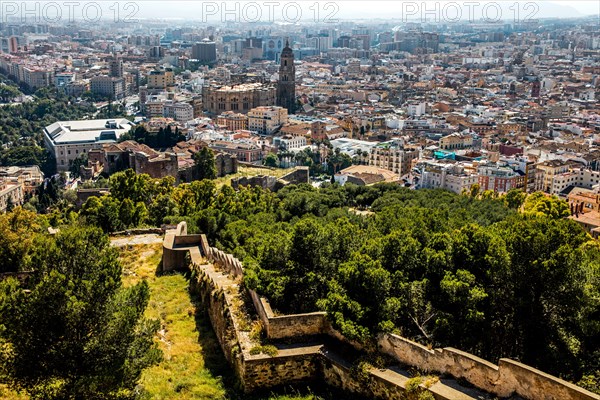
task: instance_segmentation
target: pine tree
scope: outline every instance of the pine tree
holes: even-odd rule
[[[143,315],[149,300],[149,287],[145,281],[128,288],[122,287],[121,278],[122,269],[115,250],[110,247],[108,238],[97,228],[72,227],[62,231],[55,237],[43,237],[32,257],[32,267],[36,270],[27,288],[15,278],[0,282],[0,374],[13,388],[26,391],[32,398],[55,399],[128,399],[134,397],[136,385],[144,368],[160,361],[161,353],[153,339],[158,329],[158,322],[146,319]]]

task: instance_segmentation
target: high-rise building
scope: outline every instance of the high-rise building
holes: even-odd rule
[[[118,78],[122,78],[124,73],[123,65],[123,61],[121,57],[119,56],[114,56],[109,62],[109,76]]]
[[[540,96],[541,83],[538,78],[532,83],[531,96],[533,98],[539,98]]]
[[[164,47],[160,46],[153,46],[149,48],[148,53],[149,58],[154,59],[160,59],[165,57],[165,51]]]
[[[266,38],[262,41],[263,53],[263,57],[268,60],[271,60],[277,62],[279,61],[279,56],[284,47],[284,42],[283,38],[279,37],[270,37]]]
[[[296,102],[295,89],[295,76],[294,55],[292,50],[289,46],[289,41],[286,40],[286,45],[282,51],[281,56],[281,61],[279,71],[279,77],[277,85],[277,100],[276,104],[287,109],[289,114],[294,114]]]
[[[197,43],[192,46],[192,58],[204,63],[211,63],[216,62],[217,58],[216,51],[216,43],[207,38],[200,41],[202,42]]]
[[[11,53],[16,53],[18,50],[18,38],[15,36],[10,36],[8,40],[8,52]]]

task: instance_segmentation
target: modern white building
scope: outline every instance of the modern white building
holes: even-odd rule
[[[163,113],[164,117],[168,118],[172,118],[180,122],[186,122],[194,119],[193,107],[191,104],[183,102],[166,102],[164,105],[164,109]]]
[[[465,190],[469,190],[471,186],[478,183],[478,176],[476,172],[470,172],[464,168],[465,167],[458,163],[427,161],[420,165],[421,177],[417,188],[440,189],[445,189],[460,194]]]
[[[66,72],[64,73],[56,73],[54,76],[54,83],[57,88],[63,88],[75,81],[75,73]]]
[[[306,146],[307,142],[306,137],[299,135],[284,135],[286,136],[273,137],[273,146],[283,150],[289,150],[301,148]]]
[[[87,154],[88,151],[95,148],[99,148],[105,143],[117,142],[122,135],[130,131],[134,125],[131,121],[124,119],[82,120],[76,121],[58,121],[44,128],[44,139],[46,146],[54,157],[56,161],[58,171],[64,171],[68,170],[71,162],[82,154]]]
[[[407,114],[410,116],[420,117],[426,113],[426,103],[422,102],[418,103],[413,103],[408,105],[407,110]]]
[[[379,143],[375,142],[372,142],[348,138],[339,138],[330,141],[330,142],[334,149],[340,149],[340,152],[348,155],[352,158],[356,156],[361,158],[366,152],[366,158],[370,154],[372,149]]]

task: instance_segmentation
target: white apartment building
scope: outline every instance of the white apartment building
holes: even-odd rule
[[[58,171],[65,171],[69,169],[71,162],[82,154],[87,154],[88,151],[95,148],[99,148],[106,143],[117,142],[122,135],[130,131],[134,124],[130,121],[124,118],[108,120],[104,119],[98,120],[60,121],[54,123],[44,128],[44,137],[45,145],[56,160]]]
[[[455,163],[447,163],[431,161],[427,161],[420,164],[421,178],[418,184],[418,188],[439,189],[448,190],[458,194],[470,190],[471,186],[478,183],[478,174],[474,172],[470,172],[465,169],[463,165]]]
[[[173,102],[169,101],[164,103],[164,107],[163,116],[167,118],[172,118],[179,122],[186,122],[194,119],[193,105],[182,102]]]
[[[170,100],[160,99],[158,98],[145,103],[145,113],[148,118],[162,117],[171,118],[179,122],[186,122],[194,119],[193,106],[190,104],[182,102],[175,102]]]
[[[570,186],[581,188],[591,189],[595,186],[600,185],[600,171],[593,171],[586,169],[571,169],[567,172],[554,175],[551,180],[549,194],[558,195]]]
[[[164,100],[153,100],[145,103],[145,115],[149,118],[162,117],[164,113]]]
[[[280,149],[285,150],[299,149],[307,145],[306,137],[299,135],[287,135],[279,137],[273,137],[273,146]]]
[[[407,114],[410,116],[414,116],[419,117],[425,114],[426,112],[426,103],[424,102],[419,102],[421,103],[417,103],[409,104],[407,108]]]
[[[51,86],[52,82],[52,72],[42,69],[32,69],[25,67],[21,69],[22,75],[18,78],[31,88],[35,89],[44,87]]]
[[[286,108],[275,106],[262,106],[251,109],[248,113],[248,129],[257,132],[258,134],[267,135],[271,134],[283,124],[288,122],[288,112]]]
[[[537,191],[542,191],[547,193],[558,194],[553,191],[557,188],[553,188],[555,175],[556,176],[568,173],[569,169],[569,165],[565,162],[558,160],[551,160],[536,164],[535,181],[534,189]]]

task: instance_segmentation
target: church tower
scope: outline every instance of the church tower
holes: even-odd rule
[[[285,108],[288,110],[288,114],[294,114],[296,104],[295,85],[295,76],[294,55],[292,50],[289,46],[289,41],[286,40],[286,45],[281,54],[281,62],[279,70],[279,79],[277,85],[277,105]]]

